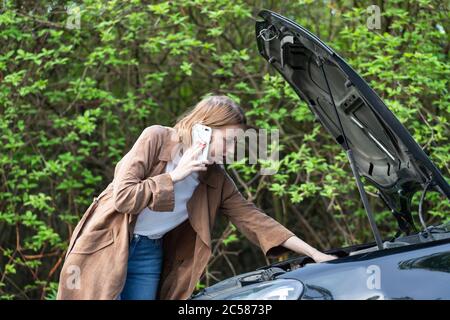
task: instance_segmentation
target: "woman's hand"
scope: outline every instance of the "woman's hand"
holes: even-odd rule
[[[332,260],[337,259],[337,256],[331,255],[326,254],[319,251],[316,251],[311,257],[315,262],[320,263],[318,262],[323,262]]]
[[[193,145],[185,151],[180,159],[178,164],[174,170],[169,173],[174,183],[182,180],[190,174],[195,171],[203,171],[207,170],[206,164],[211,164],[214,162],[210,160],[196,160],[202,151],[206,144],[199,143],[198,145]]]
[[[316,262],[324,262],[338,258],[336,256],[325,254],[314,248],[296,236],[292,236],[285,241],[282,245],[287,248],[297,253],[306,255],[312,258]]]

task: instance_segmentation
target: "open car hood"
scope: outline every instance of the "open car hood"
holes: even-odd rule
[[[360,175],[377,188],[380,196],[395,215],[402,230],[408,233],[408,225],[414,227],[411,215],[411,200],[414,193],[428,185],[429,189],[440,192],[450,198],[450,188],[439,170],[416,142],[410,134],[368,84],[335,52],[312,33],[289,19],[268,10],[262,10],[258,15],[263,19],[256,22],[256,36],[259,52],[284,78],[307,104],[311,110],[326,129],[345,150],[346,146],[353,152],[356,167]]]

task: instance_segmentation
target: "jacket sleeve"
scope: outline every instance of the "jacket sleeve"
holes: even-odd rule
[[[154,211],[174,211],[174,185],[169,173],[164,173],[146,178],[155,162],[159,150],[162,142],[161,132],[161,127],[157,125],[152,125],[144,130],[130,150],[119,162],[116,166],[113,181],[113,196],[114,208],[120,213],[138,214],[147,206]]]
[[[287,252],[290,250],[280,245],[287,239],[296,235],[274,219],[266,214],[249,200],[245,199],[229,175],[224,170],[225,174],[221,203],[219,211],[227,216],[229,219],[237,228],[241,232],[253,243],[259,246],[267,257],[275,257]]]

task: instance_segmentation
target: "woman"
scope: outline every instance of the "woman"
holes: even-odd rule
[[[73,232],[61,272],[57,299],[186,299],[191,295],[207,264],[211,254],[211,232],[217,215],[224,215],[253,243],[259,246],[266,256],[277,256],[289,250],[312,257],[318,263],[336,258],[322,253],[304,242],[287,229],[243,197],[230,177],[223,168],[221,155],[234,150],[234,140],[227,137],[228,129],[246,129],[246,120],[243,109],[226,96],[210,96],[205,98],[186,114],[182,116],[173,128],[159,125],[152,125],[144,130],[131,149],[116,165],[113,180],[89,207]],[[197,121],[213,129],[208,158],[202,162],[196,160],[205,145],[191,145],[191,128]]]

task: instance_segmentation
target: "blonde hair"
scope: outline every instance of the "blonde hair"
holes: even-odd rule
[[[192,127],[196,122],[213,128],[218,128],[230,125],[240,125],[244,131],[247,127],[247,122],[245,114],[242,108],[237,103],[227,96],[223,95],[208,95],[195,105],[195,106],[188,110],[179,117],[174,127],[179,137],[179,141],[189,147],[192,143],[191,132]]]

